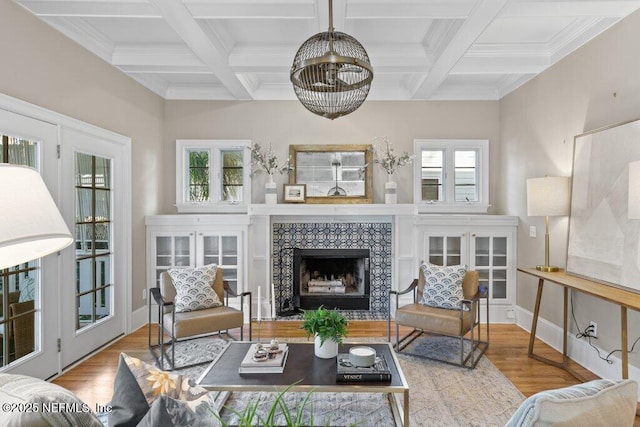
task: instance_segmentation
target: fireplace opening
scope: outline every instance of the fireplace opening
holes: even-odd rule
[[[301,309],[314,309],[322,305],[327,308],[332,308],[358,310],[369,310],[370,298],[369,268],[370,258],[369,249],[294,249],[294,273],[293,294]]]

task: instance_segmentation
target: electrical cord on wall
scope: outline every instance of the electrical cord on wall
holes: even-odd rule
[[[576,328],[578,331],[576,334],[576,338],[580,339],[583,338],[587,338],[588,343],[591,347],[595,349],[600,359],[603,360],[609,364],[613,364],[615,362],[610,358],[614,353],[623,351],[621,349],[617,349],[610,352],[605,356],[603,357],[601,352],[599,348],[592,344],[591,339],[599,339],[592,335],[594,326],[590,325],[583,329],[579,327],[577,320],[575,316],[573,302],[573,293],[570,300],[572,317],[574,321]],[[629,351],[629,354],[633,352],[636,345],[640,340],[639,336],[634,342]]]
[[[593,337],[592,333],[594,328],[590,325],[585,328],[586,329],[581,329],[579,325],[575,316],[574,308],[573,303],[573,292],[570,299],[572,317],[574,321],[577,330],[576,337],[580,339],[581,338],[587,338],[589,344],[597,353],[599,358],[610,364],[615,363],[610,358],[611,352],[604,358],[599,348],[592,344],[591,339],[593,338],[598,339],[597,337]]]

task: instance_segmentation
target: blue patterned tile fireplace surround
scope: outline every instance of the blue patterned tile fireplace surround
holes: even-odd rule
[[[276,310],[279,315],[289,308],[294,296],[294,249],[365,249],[369,251],[369,282],[370,286],[369,301],[369,308],[370,312],[386,313],[388,305],[388,292],[391,288],[392,268],[392,222],[343,223],[339,222],[335,223],[294,223],[272,223],[273,254],[272,261],[273,280],[275,291]]]

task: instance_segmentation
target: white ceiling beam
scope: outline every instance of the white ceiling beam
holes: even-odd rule
[[[234,72],[289,72],[293,56],[299,46],[293,45],[285,46],[240,46],[233,49],[229,57],[229,63]],[[374,65],[375,72],[381,71],[422,72],[432,66],[431,62],[427,57],[421,44],[390,44],[378,45],[374,44],[366,46],[370,57],[375,59]]]
[[[516,74],[539,73],[550,65],[549,55],[542,54],[540,55],[511,55],[507,56],[491,55],[465,55],[452,69],[449,74],[452,75],[467,74],[465,75],[482,74]]]
[[[374,0],[350,0],[347,5],[346,12],[347,19],[386,19],[391,18],[414,19],[461,19],[467,17],[477,2],[476,0],[459,1],[443,0],[435,0],[419,2],[413,1],[396,1],[382,2]]]
[[[204,63],[194,54],[192,50],[183,45],[125,45],[127,46],[120,45],[115,47],[112,57],[112,64],[120,67],[129,66],[164,66],[187,67],[194,70],[208,70]]]
[[[576,0],[572,1],[531,1],[513,2],[506,7],[500,16],[501,18],[518,17],[624,17],[631,13],[640,7],[640,1],[635,0],[617,1],[593,1]]]
[[[242,84],[229,65],[229,57],[220,40],[209,38],[184,6],[180,0],[150,0],[158,9],[165,20],[176,32],[201,60],[205,64],[210,68],[230,93],[237,99],[252,99],[249,90]]]
[[[509,0],[481,0],[477,5],[438,58],[426,77],[413,92],[412,99],[429,99],[444,81],[450,71],[491,23],[500,13]]]
[[[198,84],[194,85],[172,85],[167,88],[165,95],[165,99],[170,100],[235,100],[234,96],[230,94],[226,87],[219,85],[207,85]]]
[[[150,4],[146,1],[142,0],[117,1],[113,0],[95,1],[45,0],[18,0],[17,2],[37,16],[44,17],[99,17],[122,18],[160,18],[158,11]]]
[[[224,0],[211,0],[204,2],[201,0],[185,0],[184,4],[196,19],[316,19],[315,0],[299,0],[295,1],[279,0],[236,0],[232,1]]]

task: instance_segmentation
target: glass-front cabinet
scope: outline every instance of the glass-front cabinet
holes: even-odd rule
[[[223,277],[234,291],[238,292],[239,268],[239,248],[241,245],[241,235],[237,232],[228,234],[214,231],[215,232],[197,232],[197,247],[201,249],[202,265],[212,264],[216,264],[222,268],[223,272]]]
[[[246,276],[245,267],[245,254],[248,220],[246,216],[238,215],[160,215],[146,217],[147,233],[147,288],[159,286],[159,281],[161,273],[172,267],[193,266],[200,266],[210,264],[216,264],[223,270],[223,277],[234,291],[244,291],[246,286],[244,280]]]
[[[515,244],[517,225],[517,218],[505,216],[462,215],[458,217],[436,215],[420,216],[416,224],[419,241],[418,255],[420,261],[427,261],[433,264],[447,266],[466,264],[470,270],[478,270],[480,286],[487,286],[492,320],[509,322],[514,313],[512,307],[515,302],[516,259]]]
[[[508,268],[509,240],[507,236],[494,235],[482,235],[474,233],[471,236],[471,252],[473,255],[472,268],[479,272],[480,286],[486,286],[489,290],[489,296],[492,302],[503,302],[507,300],[509,296],[508,283],[507,281],[509,274]]]
[[[449,233],[429,233],[425,234],[426,245],[428,262],[437,265],[446,266],[457,265],[467,263],[466,255],[467,249],[467,242],[462,233],[458,232],[453,232]]]

